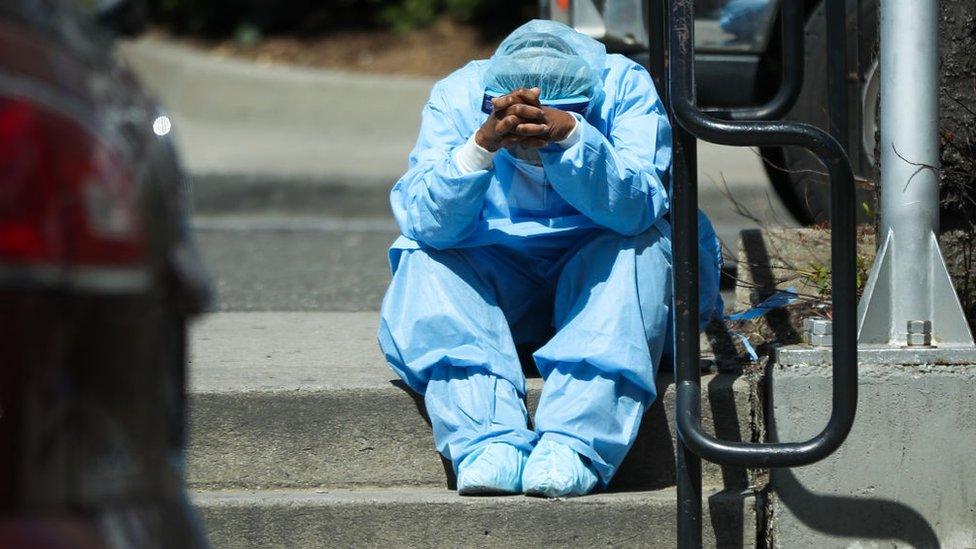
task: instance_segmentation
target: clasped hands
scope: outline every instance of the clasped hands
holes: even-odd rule
[[[553,142],[564,140],[574,128],[577,122],[573,116],[567,112],[554,108],[542,106],[539,100],[540,88],[520,88],[510,93],[492,100],[493,112],[475,134],[475,140],[478,145],[489,151],[494,152],[501,148],[519,145],[530,148],[541,148]]]

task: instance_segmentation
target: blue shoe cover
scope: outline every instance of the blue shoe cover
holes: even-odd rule
[[[507,443],[491,443],[477,450],[465,457],[458,467],[457,489],[460,495],[479,495],[512,494],[521,492],[521,479],[525,463],[527,458],[526,453]]]
[[[532,452],[526,464],[522,480],[524,493],[527,495],[547,497],[551,498],[581,496],[593,491],[597,483],[597,475],[583,460],[580,455],[566,445],[548,440],[540,440]]]

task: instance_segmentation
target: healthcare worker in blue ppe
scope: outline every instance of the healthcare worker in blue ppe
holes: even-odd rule
[[[454,464],[460,494],[519,493],[551,497],[580,496],[609,483],[635,439],[642,416],[656,396],[655,373],[668,343],[672,297],[670,229],[667,213],[672,130],[648,72],[623,56],[606,54],[602,44],[554,21],[532,21],[513,31],[489,60],[473,61],[436,84],[422,113],[421,131],[406,173],[391,190],[391,207],[402,234],[390,251],[393,278],[382,305],[379,341],[390,365],[412,389],[423,395],[438,450]],[[703,319],[721,310],[718,292],[719,248],[707,220],[702,219]],[[544,383],[532,430],[524,401],[527,386],[514,345],[525,342],[541,343],[533,357]]]

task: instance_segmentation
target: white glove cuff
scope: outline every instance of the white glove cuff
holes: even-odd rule
[[[495,153],[481,147],[475,140],[475,134],[472,135],[465,144],[457,148],[454,154],[454,163],[458,170],[463,176],[477,171],[486,170],[492,166]]]

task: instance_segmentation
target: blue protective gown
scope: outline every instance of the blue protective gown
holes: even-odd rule
[[[507,442],[527,452],[542,438],[564,443],[588,459],[605,487],[633,443],[643,413],[655,398],[655,371],[668,344],[672,298],[670,228],[667,220],[671,133],[665,110],[645,69],[621,55],[607,55],[602,88],[581,123],[581,140],[565,149],[555,143],[540,150],[542,167],[519,161],[503,150],[495,155],[493,168],[462,175],[453,163],[453,153],[486,121],[481,109],[485,61],[473,61],[436,84],[423,111],[421,131],[406,172],[390,193],[393,212],[402,234],[390,251],[393,279],[382,305],[379,341],[390,365],[412,389],[424,395],[438,450],[456,466],[470,453],[489,442]],[[721,309],[718,288],[720,253],[710,226],[702,216],[702,307],[705,320]],[[514,344],[523,342],[543,343],[533,356],[545,383],[532,430],[527,427],[524,378]]]

